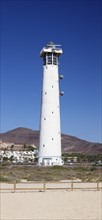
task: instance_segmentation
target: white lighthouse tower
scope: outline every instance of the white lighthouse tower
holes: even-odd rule
[[[62,53],[62,49],[58,47],[61,45],[56,45],[52,42],[50,42],[41,50],[40,55],[43,60],[43,75],[42,96],[41,110],[40,125],[40,130],[39,151],[39,155],[38,164],[41,165],[47,166],[58,165],[63,165],[63,162],[61,158],[61,139],[60,120],[60,109],[59,96],[64,94],[62,93],[64,92],[59,92],[59,79],[63,79],[63,75],[59,75],[58,72],[58,65],[59,57]]]

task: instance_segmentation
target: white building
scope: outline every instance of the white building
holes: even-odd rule
[[[8,158],[6,159],[10,160],[12,156],[12,163],[17,163],[30,162],[34,162],[36,156],[34,152],[35,151],[28,151],[30,152],[26,151],[13,151],[7,150],[3,151],[5,150],[0,150],[0,162],[3,162],[4,158]]]
[[[59,57],[62,53],[62,49],[58,47],[60,45],[56,45],[52,42],[50,42],[41,50],[40,55],[43,60],[43,75],[42,96],[41,114],[40,123],[40,130],[39,151],[39,155],[38,164],[41,165],[49,166],[54,165],[63,165],[63,162],[61,156],[61,139],[60,120],[60,109],[59,96],[64,94],[59,92],[59,79],[63,79],[63,75],[59,75],[58,72],[58,65]]]

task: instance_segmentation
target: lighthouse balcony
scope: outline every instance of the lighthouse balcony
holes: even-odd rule
[[[56,48],[58,49],[49,48],[45,48],[45,47],[41,50],[40,55],[40,57],[44,57],[42,56],[46,53],[52,53],[53,52],[59,55],[63,53],[62,50],[63,49]]]

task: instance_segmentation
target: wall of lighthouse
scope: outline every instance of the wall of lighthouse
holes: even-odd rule
[[[56,157],[54,156],[60,157],[61,155],[61,143],[60,124],[60,112],[59,93],[59,82],[58,69],[58,65],[47,65],[43,66],[43,77],[42,96],[42,105],[41,110],[40,129],[40,146],[39,157],[43,155],[46,157],[52,157],[50,156]]]

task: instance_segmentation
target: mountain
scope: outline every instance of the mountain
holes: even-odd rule
[[[100,143],[94,143],[83,140],[80,139],[69,135],[63,134],[61,136],[62,148],[62,152],[65,153],[81,153],[94,154],[98,154],[102,153],[102,144]],[[26,128],[16,128],[16,129],[9,131],[5,133],[1,133],[0,136],[0,140],[3,142],[8,142],[20,145],[24,145],[24,144],[28,145],[35,144],[37,146],[38,146],[39,140],[39,131],[34,131],[30,129]]]

